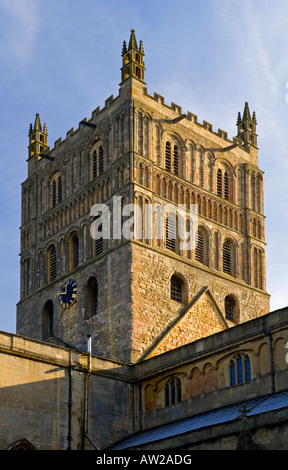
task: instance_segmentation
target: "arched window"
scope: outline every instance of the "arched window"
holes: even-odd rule
[[[70,269],[72,269],[76,268],[79,264],[79,239],[77,233],[75,233],[71,235],[70,240],[70,254]]]
[[[182,391],[181,382],[180,378],[176,377],[172,377],[167,380],[167,381],[164,388],[165,396],[165,406],[170,406],[181,402],[182,400]]]
[[[165,220],[165,244],[166,248],[172,251],[176,251],[177,235],[177,225],[176,214],[175,214],[171,212],[167,214],[167,216]]]
[[[171,299],[177,302],[182,303],[183,301],[183,281],[177,276],[173,275],[171,278],[171,288],[170,290],[171,294]]]
[[[104,153],[102,144],[98,143],[97,142],[97,146],[94,150],[92,156],[92,175],[93,179],[103,173],[104,169]]]
[[[89,316],[92,316],[97,314],[98,308],[98,285],[97,280],[95,277],[91,277],[93,278],[90,278],[87,284],[87,290],[88,310]]]
[[[43,309],[43,313],[42,334],[42,338],[43,340],[53,336],[53,319],[54,309],[52,300],[48,300],[44,305]]]
[[[56,250],[55,245],[51,245],[48,250],[47,255],[47,277],[48,282],[51,282],[55,280],[56,278],[57,271],[56,260]]]
[[[208,265],[208,255],[207,251],[208,247],[207,240],[207,236],[203,229],[199,228],[197,231],[196,240],[197,244],[195,250],[195,259],[205,265]]]
[[[232,357],[229,364],[230,370],[230,385],[233,386],[252,381],[251,380],[251,367],[250,360],[249,356],[245,353],[239,353]]]
[[[176,175],[179,175],[179,159],[180,155],[179,148],[177,145],[172,145],[170,141],[167,141],[165,145],[165,168],[167,171],[172,172]]]
[[[217,195],[221,197],[226,200],[230,200],[232,199],[231,194],[231,176],[230,174],[227,170],[223,173],[221,169],[218,169],[217,174],[216,189]]]
[[[95,232],[95,238],[92,239],[93,246],[92,251],[94,257],[100,255],[103,251],[103,236],[101,236],[98,238],[96,238],[96,235],[101,235],[102,231],[103,233],[103,227],[101,222],[98,226],[97,219],[101,218],[99,214],[93,221],[94,222]],[[97,227],[97,231],[96,233],[96,229]]]
[[[167,140],[165,147],[165,168],[167,171],[171,171],[171,143],[168,141]]]
[[[234,322],[236,321],[237,312],[236,311],[236,307],[237,307],[235,299],[231,296],[229,295],[225,297],[225,316],[227,320]]]
[[[58,171],[53,177],[50,183],[51,193],[50,192],[51,202],[51,206],[54,207],[59,203],[62,201],[62,181],[61,176]]]
[[[227,274],[231,275],[235,274],[233,272],[234,268],[233,263],[233,247],[230,241],[228,240],[226,240],[223,245],[223,272]]]

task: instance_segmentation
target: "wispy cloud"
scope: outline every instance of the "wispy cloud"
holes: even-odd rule
[[[249,93],[257,103],[257,107],[261,115],[264,134],[268,129],[265,125],[269,126],[269,135],[272,131],[280,146],[286,145],[286,136],[283,140],[283,130],[278,121],[281,116],[279,112],[279,105],[284,105],[285,97],[285,74],[287,70],[281,56],[277,56],[278,45],[285,43],[285,36],[288,41],[287,28],[279,27],[279,20],[282,11],[288,8],[281,0],[275,4],[263,0],[259,9],[259,3],[254,0],[217,0],[215,12],[229,35],[234,47],[234,60],[237,64],[239,75],[249,81]]]
[[[0,36],[1,60],[2,64],[10,68],[18,68],[28,64],[31,60],[38,31],[38,7],[35,0],[16,0],[10,1],[0,0]]]

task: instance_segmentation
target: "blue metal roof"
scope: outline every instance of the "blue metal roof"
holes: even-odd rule
[[[150,443],[178,435],[207,427],[232,421],[238,419],[240,419],[241,415],[239,410],[244,403],[240,403],[232,405],[187,418],[134,434],[129,436],[120,442],[111,446],[111,450],[121,450]],[[288,392],[283,392],[259,398],[245,401],[247,407],[247,416],[251,416],[288,407]]]

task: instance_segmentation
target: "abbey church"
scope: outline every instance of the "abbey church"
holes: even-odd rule
[[[288,385],[287,376],[288,308],[270,313],[269,296],[266,290],[263,173],[258,165],[257,120],[247,102],[238,104],[243,109],[236,116],[236,136],[230,140],[224,130],[214,130],[212,125],[174,103],[168,104],[159,93],[150,94],[145,82],[144,47],[131,30],[129,41],[123,43],[121,79],[118,97],[108,97],[103,108],[95,108],[90,119],[84,118],[51,148],[48,139],[48,126],[37,113],[29,129],[28,158],[28,175],[22,186],[20,277],[21,292],[17,308],[17,335],[0,332],[1,400],[0,449],[67,450],[147,450],[184,449],[191,450],[288,449]],[[146,207],[163,209],[163,220],[159,230],[156,211],[147,212]],[[196,230],[191,231],[191,208],[197,208],[197,225]],[[195,243],[183,243],[180,226],[184,227]],[[135,217],[126,210],[132,206],[139,208],[140,217]],[[170,218],[169,209],[179,207],[182,213]],[[127,237],[122,229],[129,224],[135,230]],[[93,236],[92,226],[97,228],[97,237]]]

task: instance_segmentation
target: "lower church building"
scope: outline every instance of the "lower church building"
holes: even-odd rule
[[[93,110],[91,119],[81,119],[78,129],[68,131],[65,140],[57,139],[52,150],[48,145],[47,124],[42,126],[39,113],[29,128],[28,175],[22,186],[20,299],[17,306],[17,335],[0,332],[1,400],[0,449],[23,450],[195,450],[288,449],[288,386],[287,377],[288,307],[271,313],[266,285],[263,172],[259,169],[255,111],[251,114],[247,101],[237,119],[237,136],[230,140],[224,130],[215,131],[208,121],[199,122],[197,116],[175,104],[167,105],[161,94],[150,95],[146,89],[143,42],[138,43],[133,29],[128,44],[123,43],[120,90],[117,97],[109,96],[104,107]]]

